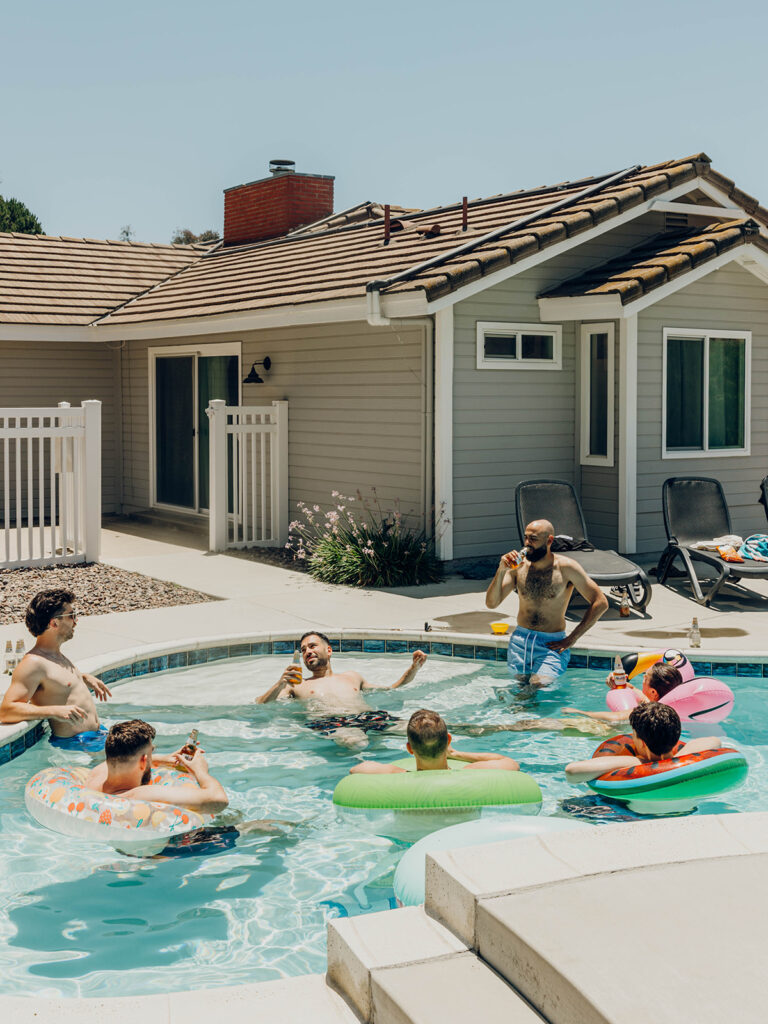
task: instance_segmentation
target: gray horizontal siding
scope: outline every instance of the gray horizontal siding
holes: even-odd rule
[[[576,349],[578,324],[563,324],[563,361],[561,371],[478,370],[476,366],[476,325],[478,321],[540,323],[538,295],[604,261],[624,253],[664,227],[661,215],[648,215],[491,288],[457,304],[454,309],[454,416],[453,487],[454,555],[456,559],[494,554],[518,542],[514,502],[515,487],[521,480],[546,477],[563,479],[582,487],[586,497],[585,516],[590,534],[598,544],[616,544],[615,472],[579,466],[577,432],[578,387]],[[592,483],[603,483],[605,490],[592,496]],[[590,469],[585,477],[580,469]]]
[[[638,324],[638,498],[638,551],[649,553],[661,550],[666,542],[661,509],[662,482],[668,477],[686,475],[715,477],[721,481],[729,504],[735,532],[744,536],[754,532],[765,532],[768,527],[762,507],[757,502],[759,482],[768,471],[768,287],[742,267],[732,264],[705,277],[640,314]],[[675,327],[752,331],[751,455],[692,459],[661,459],[663,329]]]
[[[119,501],[119,446],[117,435],[116,379],[117,351],[103,343],[61,343],[0,341],[0,408],[32,407],[55,407],[62,401],[78,407],[84,400],[95,399],[102,401],[102,509],[108,513],[116,511]]]
[[[292,517],[299,500],[327,509],[332,507],[332,490],[353,496],[358,489],[366,496],[375,486],[382,508],[390,507],[398,498],[403,514],[413,512],[417,524],[423,523],[424,492],[424,413],[425,385],[422,358],[424,331],[419,325],[405,329],[372,328],[364,324],[343,324],[231,334],[185,339],[179,344],[204,349],[206,344],[239,341],[242,345],[243,376],[253,362],[269,356],[273,363],[263,385],[245,385],[242,391],[243,405],[269,404],[274,400],[289,401],[289,498]],[[126,506],[144,509],[149,503],[149,404],[148,349],[176,344],[171,341],[129,342],[124,353]]]

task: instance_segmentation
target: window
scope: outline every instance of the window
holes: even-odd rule
[[[561,350],[562,328],[558,325],[530,324],[519,324],[499,322],[477,322],[477,369],[561,369]]]
[[[676,330],[664,329],[664,397],[662,435],[662,458],[672,458],[750,454],[750,368],[751,332]]]
[[[613,466],[614,462],[614,324],[584,324],[581,330],[581,464]]]

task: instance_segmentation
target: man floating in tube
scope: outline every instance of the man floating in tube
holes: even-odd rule
[[[598,586],[574,560],[550,550],[555,535],[552,524],[545,520],[536,520],[525,528],[523,552],[512,551],[502,556],[496,573],[486,593],[486,606],[494,610],[514,591],[518,592],[519,604],[516,628],[511,636],[508,651],[508,666],[511,674],[520,681],[536,689],[550,684],[566,671],[570,658],[570,649],[607,610],[608,601]],[[581,621],[567,634],[565,628],[565,612],[575,588],[588,604]]]

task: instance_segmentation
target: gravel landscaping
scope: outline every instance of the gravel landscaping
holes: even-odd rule
[[[76,595],[76,608],[85,615],[100,615],[110,613],[211,602],[217,598],[174,584],[99,563],[89,563],[80,565],[0,570],[0,625],[23,622],[25,610],[31,598],[40,590],[59,588],[71,589]]]

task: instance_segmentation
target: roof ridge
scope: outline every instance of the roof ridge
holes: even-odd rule
[[[40,241],[48,241],[72,243],[82,243],[96,245],[122,246],[140,249],[148,248],[181,251],[201,251],[198,243],[187,244],[179,243],[143,242],[139,241],[111,239],[97,239],[80,236],[57,236],[40,233],[36,234],[21,232],[6,232],[0,231],[0,241],[6,238]]]

